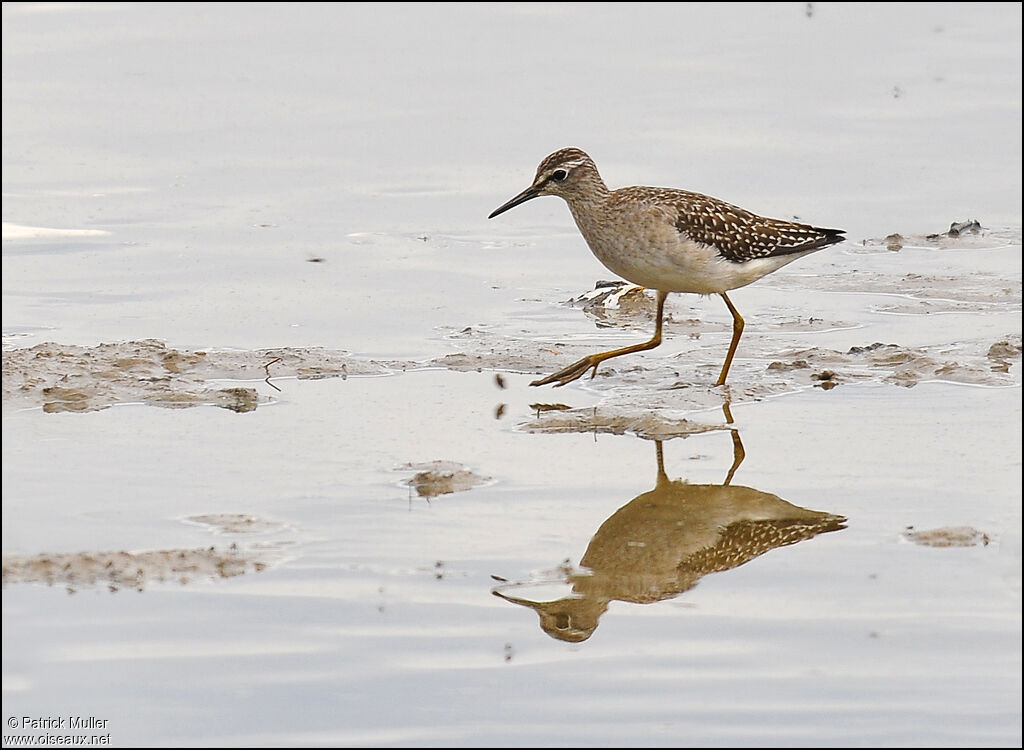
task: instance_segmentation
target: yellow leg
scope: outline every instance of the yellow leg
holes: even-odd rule
[[[737,429],[730,430],[732,436],[734,451],[734,460],[732,465],[723,484],[729,486],[737,469],[745,457],[745,451],[739,433]]]
[[[732,465],[723,484],[729,486],[735,473],[739,466],[745,458],[745,453],[738,429],[732,428],[730,430],[733,442],[734,452],[734,460]],[[729,426],[735,423],[731,412],[730,404],[727,391],[727,399],[723,402],[722,407],[726,422]]]
[[[567,367],[545,378],[531,382],[532,387],[555,383],[559,386],[564,385],[577,379],[592,368],[591,377],[595,376],[598,365],[608,359],[641,351],[652,349],[660,345],[662,338],[663,309],[668,292],[657,291],[657,300],[656,327],[653,337],[647,342],[618,349],[590,355]]]
[[[744,328],[744,321],[725,293],[720,294],[731,312],[733,319],[733,335],[726,359],[719,378],[716,385],[721,386],[725,384],[727,376],[741,336]]]
[[[655,440],[656,446],[656,454],[658,470],[657,481],[657,486],[660,487],[670,483],[670,481],[665,471],[664,466],[663,449],[661,440]]]
[[[731,431],[734,449],[734,460],[725,480],[723,483],[724,487],[730,485],[735,473],[745,457],[745,451],[737,429],[729,430]],[[662,441],[656,439],[656,452],[658,471],[657,486],[661,487],[670,482],[664,468]]]

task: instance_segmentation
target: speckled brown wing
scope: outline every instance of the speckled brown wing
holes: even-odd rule
[[[811,521],[803,519],[775,519],[763,521],[738,521],[728,525],[715,545],[695,552],[680,563],[679,570],[682,575],[698,578],[706,574],[735,568],[762,554],[776,548],[793,544],[820,534],[845,528],[846,518],[823,513],[822,518]]]
[[[741,263],[759,258],[805,252],[824,248],[845,240],[843,230],[821,228],[804,224],[763,217],[706,195],[679,190],[653,189],[658,200],[673,203],[677,210],[674,224],[677,230],[697,242],[716,248],[723,257],[734,262]]]

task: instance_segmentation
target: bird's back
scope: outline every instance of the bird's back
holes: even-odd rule
[[[754,259],[820,250],[845,240],[843,230],[816,227],[808,224],[765,217],[708,195],[674,188],[635,186],[613,191],[609,199],[609,208],[639,204],[657,205],[666,211],[667,218],[678,232],[695,242],[716,248],[720,255],[730,261],[740,263]]]

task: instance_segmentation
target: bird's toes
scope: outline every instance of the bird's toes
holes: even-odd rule
[[[589,358],[585,358],[547,377],[531,382],[531,386],[539,386],[554,383],[556,387],[563,386],[580,378],[590,367],[594,366],[592,362]]]
[[[559,373],[555,373],[544,378],[533,381],[529,384],[532,386],[541,386],[549,384],[555,382],[558,378]]]
[[[578,379],[583,376],[592,365],[591,359],[587,358],[573,365],[559,373],[559,385],[565,385]]]

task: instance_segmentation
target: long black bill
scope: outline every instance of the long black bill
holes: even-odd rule
[[[497,590],[492,590],[492,594],[509,602],[512,603],[529,607],[539,612],[545,605],[551,605],[554,602],[537,602],[508,595],[505,594]]]
[[[535,186],[531,186],[492,212],[487,218],[491,219],[527,201],[537,197],[540,194]]]

